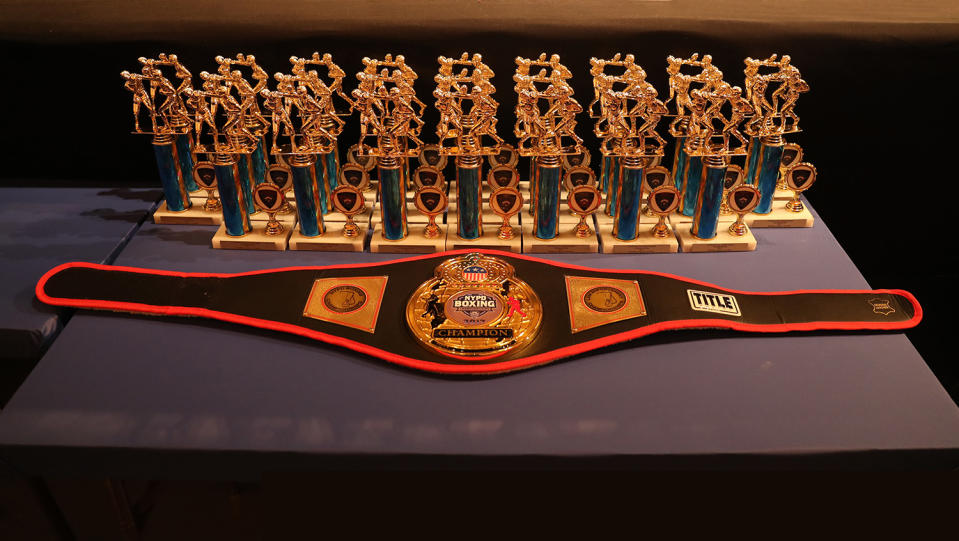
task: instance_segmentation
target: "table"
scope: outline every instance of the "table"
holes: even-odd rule
[[[155,318],[80,311],[72,320],[0,416],[0,456],[30,473],[252,480],[270,472],[337,467],[649,467],[653,468],[796,467],[955,467],[959,462],[959,411],[904,335],[829,333],[758,336],[720,332],[684,331],[650,337],[636,343],[520,373],[488,378],[449,378],[414,372],[306,339],[211,321]],[[639,268],[668,272],[734,288],[762,290],[869,287],[818,216],[815,228],[794,230],[755,230],[760,249],[752,253],[633,255],[556,255],[550,259],[605,268]],[[228,272],[287,266],[385,260],[398,255],[215,251],[208,247],[214,228],[143,225],[116,259],[116,264],[181,270]]]
[[[35,300],[34,289],[37,280],[44,272],[62,261],[69,260],[110,263],[160,197],[160,191],[155,189],[108,188],[7,188],[0,189],[0,256],[4,263],[0,268],[0,297],[5,301],[0,314],[0,362],[27,364],[35,362],[62,326],[66,311],[41,304]],[[0,385],[0,396],[6,396],[15,389]]]

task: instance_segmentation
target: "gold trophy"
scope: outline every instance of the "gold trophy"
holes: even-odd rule
[[[333,213],[332,192],[338,180],[337,138],[346,123],[339,117],[346,115],[336,105],[339,100],[353,106],[341,87],[345,74],[332,60],[329,54],[314,53],[310,58],[290,57],[292,74],[275,73],[276,89],[259,91],[265,100],[264,106],[272,113],[273,146],[271,151],[278,163],[283,162],[290,168],[296,204],[297,225],[290,238],[290,250],[349,251],[362,251],[362,246],[342,234],[344,226],[343,218]]]
[[[633,54],[622,55],[618,53],[611,59],[591,58],[590,63],[595,97],[589,107],[591,116],[595,119],[594,132],[601,140],[600,150],[603,155],[603,165],[600,183],[606,194],[606,212],[597,218],[604,252],[634,252],[661,251],[661,241],[641,235],[642,208],[645,172],[662,158],[666,142],[655,129],[667,110],[663,101],[658,98],[658,91],[646,79],[646,71],[635,62]]]
[[[247,119],[256,115],[251,111],[255,103],[240,93],[238,79],[234,74],[226,75],[215,73],[201,72],[202,90],[185,90],[189,98],[186,103],[193,110],[195,143],[197,152],[212,157],[212,165],[215,171],[223,221],[212,241],[213,248],[230,249],[257,249],[270,250],[285,249],[288,231],[277,235],[267,235],[265,231],[266,221],[253,222],[250,217],[259,210],[255,205],[252,179],[249,167],[249,156],[258,148],[260,136],[257,131],[251,131]]]
[[[751,227],[812,227],[813,217],[808,210],[793,212],[773,203],[777,199],[791,199],[788,190],[776,189],[780,182],[784,158],[788,159],[786,166],[802,160],[801,149],[791,146],[787,154],[786,136],[799,131],[799,119],[794,110],[799,97],[810,89],[789,56],[774,54],[765,59],[745,58],[745,76],[746,98],[750,102],[753,115],[746,125],[746,132],[750,137],[749,148],[745,171],[744,183],[756,186],[760,190],[761,198],[749,220]]]
[[[582,238],[586,238],[592,236],[593,232],[586,222],[588,217],[590,216],[599,208],[602,198],[600,191],[594,185],[588,184],[581,184],[573,187],[569,192],[567,199],[567,203],[572,212],[580,218],[574,230],[577,237]]]
[[[544,53],[535,59],[519,57],[515,58],[514,90],[517,94],[515,134],[518,138],[517,149],[519,155],[532,158],[532,174],[530,192],[531,223],[524,225],[524,251],[529,252],[549,253],[556,252],[595,252],[599,248],[596,236],[584,238],[577,237],[574,231],[561,226],[560,211],[563,156],[582,155],[586,152],[581,138],[575,133],[576,117],[584,109],[573,96],[573,89],[568,81],[573,75],[556,54],[548,56]]]
[[[263,114],[260,105],[260,92],[266,88],[270,75],[257,64],[254,56],[240,53],[234,58],[219,56],[215,59],[219,65],[217,73],[225,78],[245,112],[241,120],[249,132],[257,137],[257,143],[252,152],[243,156],[251,185],[254,187],[267,181],[266,172],[270,164],[266,140],[266,134],[270,127],[270,123]],[[249,69],[255,83],[251,85],[239,68]]]
[[[800,199],[800,194],[811,187],[815,181],[817,174],[816,169],[811,163],[805,162],[800,162],[789,167],[785,172],[785,178],[788,189],[792,190],[794,196],[785,206],[786,210],[797,213],[803,212],[805,207]]]
[[[370,247],[372,252],[430,252],[445,249],[445,244],[418,235],[410,236],[408,227],[407,188],[409,181],[408,159],[418,157],[424,144],[419,137],[424,124],[421,118],[426,105],[416,97],[413,85],[418,76],[415,71],[406,64],[404,56],[387,54],[383,59],[362,58],[364,69],[356,75],[358,86],[352,93],[353,109],[360,114],[360,137],[355,155],[376,158],[380,212],[371,225],[379,232],[373,234]]]
[[[346,220],[342,229],[341,236],[347,239],[352,239],[359,247],[358,251],[362,250],[365,234],[365,228],[361,229],[354,221],[354,217],[364,211],[365,205],[365,199],[361,188],[345,183],[337,186],[332,193],[332,199],[335,210],[343,214]]]
[[[153,146],[164,195],[164,199],[154,214],[154,222],[164,224],[198,224],[215,225],[222,222],[219,209],[205,210],[208,198],[195,182],[194,169],[197,162],[194,131],[194,123],[186,104],[192,91],[192,74],[175,56],[162,53],[156,58],[150,59],[141,56],[138,60],[142,64],[141,73],[121,72],[125,86],[133,95],[134,134],[153,134]],[[145,112],[150,126],[144,129],[141,119]],[[178,82],[175,86],[170,78],[175,78]]]
[[[433,95],[439,115],[436,131],[439,141],[438,151],[443,156],[455,156],[456,178],[450,197],[452,201],[448,218],[451,233],[447,239],[447,249],[486,247],[491,248],[502,247],[496,235],[483,231],[483,187],[482,170],[483,158],[499,155],[503,140],[496,132],[498,103],[493,97],[496,90],[492,83],[494,73],[478,54],[464,53],[458,58],[440,56],[438,73],[434,78],[436,85]]]
[[[343,81],[347,74],[332,59],[329,53],[322,54],[315,52],[309,57],[290,57],[292,75],[296,77],[298,84],[309,87],[316,99],[316,105],[323,110],[317,120],[318,125],[309,128],[332,139],[328,152],[317,154],[314,169],[317,189],[323,212],[331,221],[337,221],[340,217],[335,214],[327,214],[334,210],[330,195],[337,184],[338,172],[340,164],[337,136],[342,132],[346,122],[341,118],[352,115],[352,101],[343,90]]]
[[[498,238],[503,241],[508,241],[512,244],[516,244],[521,248],[521,239],[514,234],[514,230],[510,223],[511,217],[517,214],[521,211],[523,204],[523,198],[519,189],[515,186],[505,186],[494,189],[489,198],[489,204],[494,213],[501,218],[502,223],[498,230]],[[520,251],[518,248],[512,251]]]
[[[711,55],[700,57],[695,54],[685,60],[669,56],[667,70],[670,77],[670,89],[677,114],[671,125],[671,131],[676,138],[677,152],[674,168],[675,184],[682,194],[678,214],[669,218],[684,252],[703,251],[739,251],[755,249],[755,239],[729,235],[724,224],[732,218],[722,212],[728,171],[734,157],[746,156],[748,142],[740,130],[747,117],[752,111],[752,106],[740,87],[731,85],[723,79],[723,74],[712,62]],[[680,70],[685,67],[691,67],[698,71],[695,75],[686,75]]]
[[[415,192],[414,199],[414,204],[418,210],[428,217],[428,222],[424,230],[423,235],[429,239],[437,239],[444,233],[436,223],[436,216],[442,213],[446,208],[448,203],[446,193],[438,187],[434,186],[422,186]]]

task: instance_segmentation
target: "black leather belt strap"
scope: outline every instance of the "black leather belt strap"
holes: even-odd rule
[[[895,330],[917,326],[923,312],[913,295],[901,290],[846,291],[828,290],[763,293],[734,291],[698,281],[647,271],[596,270],[500,252],[476,250],[443,253],[381,263],[341,266],[288,268],[236,274],[184,273],[71,262],[52,269],[39,281],[36,291],[39,300],[54,305],[161,315],[200,316],[297,334],[349,348],[405,366],[440,373],[489,374],[527,368],[664,330],[688,328],[722,328],[753,332],[778,332],[824,330]],[[445,260],[469,253],[478,253],[508,263],[538,297],[543,309],[535,338],[521,346],[498,353],[469,357],[426,348],[407,322],[407,305],[413,295]],[[502,293],[504,315],[510,302],[527,311],[508,290]],[[430,319],[440,313],[435,310],[414,315]],[[633,313],[621,312],[629,296]],[[637,293],[616,284],[635,284]],[[485,268],[469,270],[482,278]],[[570,284],[587,284],[574,292]]]

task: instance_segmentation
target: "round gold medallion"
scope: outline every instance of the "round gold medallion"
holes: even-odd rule
[[[608,286],[596,286],[585,291],[583,298],[583,304],[591,310],[596,312],[607,313],[615,312],[621,309],[626,305],[628,297],[625,292],[616,287]]]
[[[368,297],[366,293],[362,288],[352,285],[339,285],[331,288],[325,292],[322,298],[324,306],[331,312],[342,314],[354,312],[360,309],[366,304]]]
[[[501,259],[476,253],[448,259],[436,267],[433,278],[423,283],[413,294],[407,304],[406,317],[409,328],[418,341],[429,348],[448,355],[486,358],[500,355],[528,344],[535,338],[542,322],[542,308],[539,298],[529,285],[515,276],[514,268]]]

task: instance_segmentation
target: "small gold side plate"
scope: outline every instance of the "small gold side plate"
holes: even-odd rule
[[[375,276],[371,277],[324,278],[315,280],[302,315],[315,319],[359,329],[370,333],[374,333],[388,278],[388,276]]]
[[[637,317],[645,316],[647,313],[638,282],[634,280],[617,280],[605,278],[581,277],[565,276],[569,310],[571,332],[575,333],[600,326]]]

